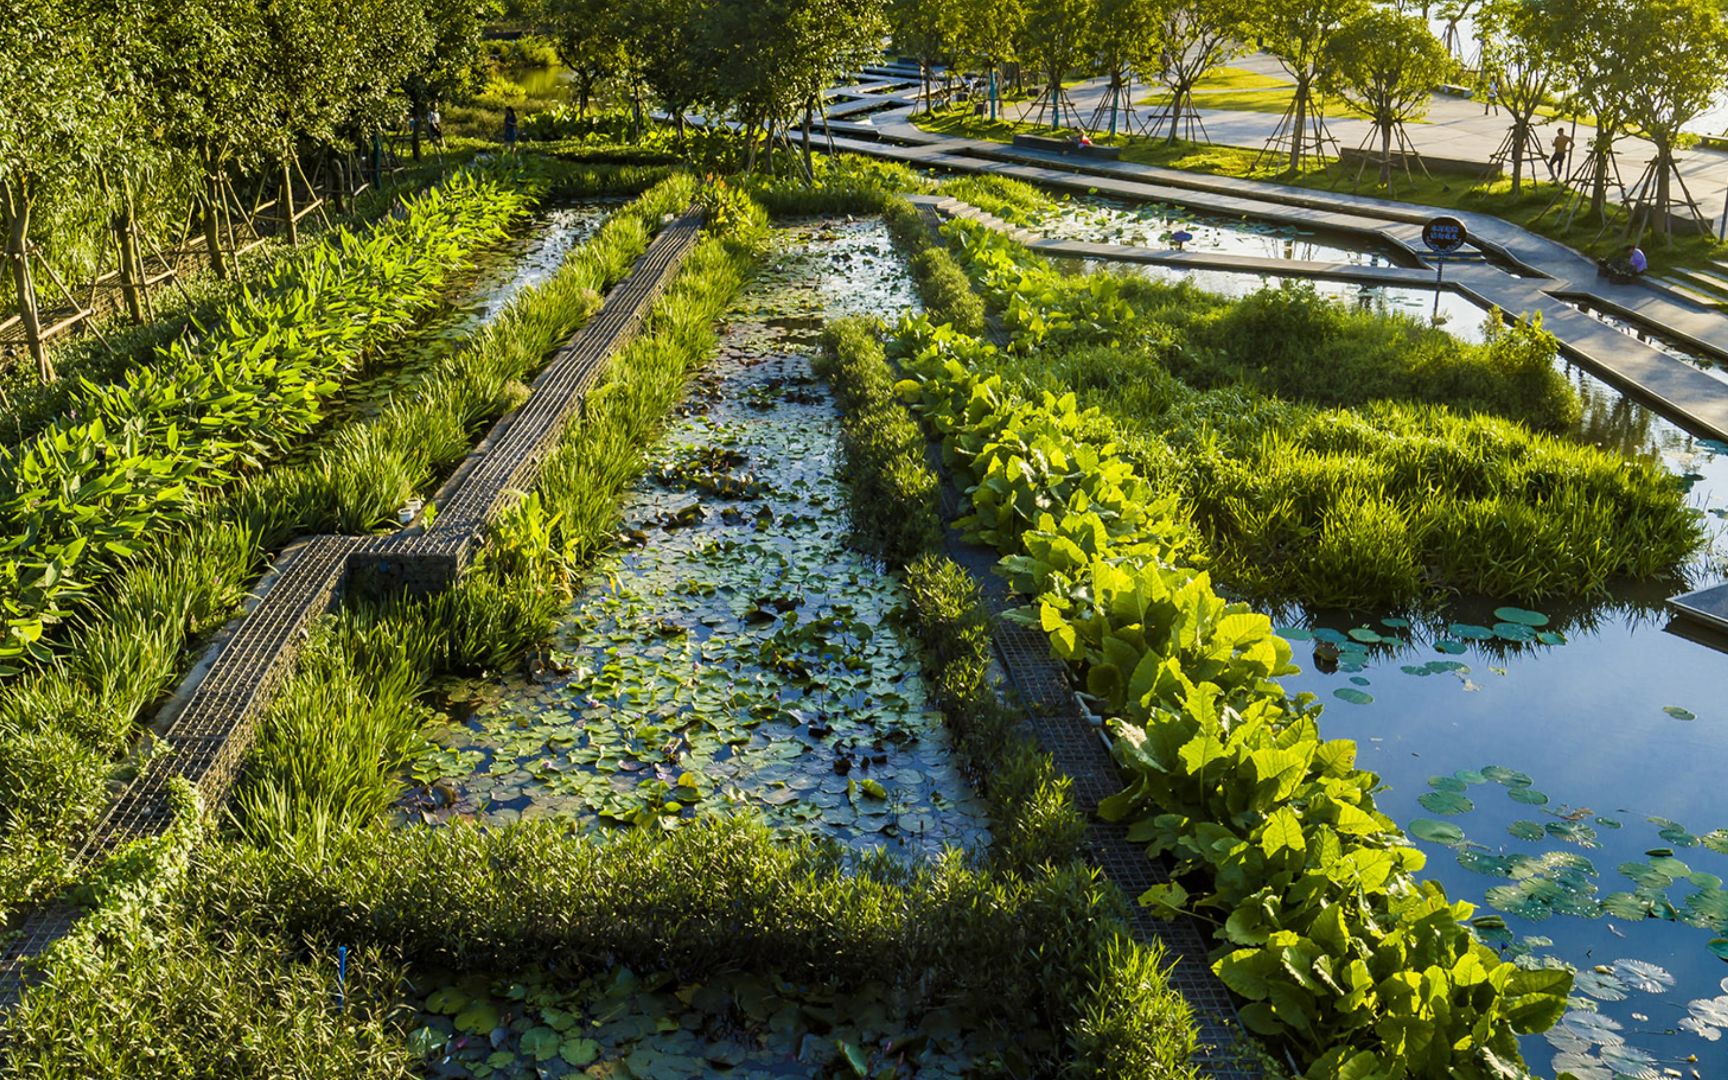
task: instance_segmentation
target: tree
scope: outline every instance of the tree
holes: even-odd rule
[[[887,0],[886,12],[893,47],[900,52],[916,58],[920,68],[922,95],[926,110],[931,109],[932,71],[937,63],[953,60],[958,52],[956,46],[963,15],[971,16],[978,5],[972,0]]]
[[[1195,115],[1193,95],[1195,85],[1210,72],[1233,57],[1241,49],[1241,41],[1248,33],[1249,4],[1244,0],[1156,0],[1154,25],[1132,57],[1135,70],[1143,82],[1161,85],[1167,92],[1168,141],[1174,143],[1178,137],[1178,120],[1185,115]]]
[[[1521,193],[1524,162],[1541,143],[1533,125],[1537,110],[1551,99],[1560,85],[1554,46],[1561,31],[1554,17],[1554,7],[1543,0],[1487,0],[1477,18],[1482,47],[1481,74],[1498,87],[1499,97],[1513,123],[1508,143],[1512,164],[1512,192],[1515,196]]]
[[[1625,54],[1638,59],[1637,78],[1631,85],[1626,111],[1628,119],[1654,143],[1657,153],[1647,170],[1640,207],[1653,207],[1657,234],[1672,240],[1672,219],[1668,208],[1682,203],[1672,197],[1671,182],[1679,173],[1673,156],[1687,125],[1707,110],[1728,82],[1728,23],[1720,0],[1631,0],[1632,10],[1622,21]],[[1683,204],[1697,210],[1689,194]],[[1653,181],[1655,192],[1653,201],[1649,190]]]
[[[1100,112],[1109,109],[1109,135],[1116,135],[1119,111],[1131,107],[1130,97],[1136,58],[1156,32],[1161,0],[1096,0],[1095,29],[1092,44],[1098,67],[1110,81]],[[1092,126],[1096,127],[1098,117],[1095,113]]]
[[[415,118],[422,117],[427,106],[472,91],[483,81],[486,70],[482,45],[482,31],[487,20],[502,13],[502,5],[496,0],[426,0],[420,6],[426,29],[426,46],[419,56],[407,52],[409,60],[401,84]],[[414,156],[419,158],[419,125],[415,123]]]
[[[87,12],[77,0],[0,0],[0,77],[0,219],[20,313],[32,358],[43,381],[51,380],[55,373],[42,341],[34,274],[33,217],[42,201],[76,187],[101,164],[115,134],[117,113],[110,87],[104,83]]]
[[[952,6],[953,48],[955,59],[971,69],[981,71],[988,77],[991,94],[989,104],[991,120],[996,119],[999,93],[996,92],[1005,68],[1016,59],[1015,47],[1024,31],[1026,12],[1023,0],[950,0]]]
[[[710,0],[627,0],[625,7],[629,38],[626,54],[633,61],[631,78],[652,93],[673,117],[681,142],[683,137],[685,114],[701,101],[715,99],[713,73],[716,69],[703,30]]]
[[[1450,54],[1419,17],[1378,8],[1354,18],[1330,38],[1325,55],[1325,88],[1370,117],[1381,144],[1380,184],[1390,186],[1394,138],[1407,123],[1426,114],[1434,85],[1442,81],[1450,68]]]
[[[1054,127],[1063,127],[1065,95],[1063,80],[1091,59],[1098,18],[1097,0],[1026,0],[1026,21],[1017,53],[1041,78],[1047,106],[1054,109]]]
[[[548,30],[560,58],[572,71],[577,91],[579,117],[585,117],[596,86],[604,79],[616,74],[624,65],[628,28],[616,0],[545,0],[545,8],[549,22]]]
[[[1290,114],[1291,144],[1288,169],[1299,172],[1308,148],[1307,136],[1310,125],[1318,129],[1322,117],[1316,93],[1331,38],[1345,25],[1368,10],[1370,0],[1254,0],[1250,13],[1251,23],[1265,39],[1267,49],[1278,59],[1295,84]]]
[[[717,96],[728,103],[750,136],[747,169],[754,170],[758,131],[764,135],[771,154],[777,133],[783,137],[800,114],[807,117],[828,85],[878,52],[885,28],[878,0],[719,0],[711,6],[705,32],[718,71]]]
[[[1613,169],[1614,144],[1624,134],[1630,101],[1646,71],[1646,59],[1630,51],[1624,0],[1551,0],[1557,35],[1553,45],[1555,61],[1563,73],[1569,92],[1566,105],[1574,115],[1594,116],[1597,130],[1589,145],[1587,161],[1590,213],[1599,219],[1606,219],[1608,178]]]

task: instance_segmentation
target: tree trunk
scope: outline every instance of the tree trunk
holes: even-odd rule
[[[638,86],[632,83],[631,94],[632,124],[632,133],[631,140],[632,144],[639,143],[643,136],[644,124],[640,90]]]
[[[1672,159],[1670,150],[1665,143],[1659,141],[1657,159],[1654,166],[1656,173],[1656,198],[1655,211],[1658,216],[1656,228],[1657,234],[1663,237],[1666,243],[1672,245],[1672,216],[1669,211],[1671,194]]]
[[[120,277],[124,301],[129,314],[135,323],[145,322],[144,277],[138,243],[135,205],[130,177],[122,180],[122,206],[115,223],[120,259]]]
[[[802,130],[802,153],[805,172],[809,181],[813,186],[813,161],[811,143],[811,131],[813,112],[813,105],[807,100]]]
[[[1530,128],[1528,117],[1516,117],[1514,122],[1513,143],[1513,167],[1511,192],[1515,198],[1521,193],[1522,166],[1529,140]]]
[[[1392,171],[1392,128],[1389,122],[1381,125],[1382,143],[1383,152],[1380,173],[1380,184],[1390,190]]]
[[[21,184],[5,190],[5,210],[9,219],[7,254],[13,265],[15,289],[26,342],[42,383],[53,382],[55,372],[41,337],[41,327],[29,257],[28,231],[31,208],[30,201]]]
[[[290,244],[297,246],[299,242],[299,236],[290,163],[290,158],[286,156],[281,159],[280,168],[280,181],[279,206],[286,235]]]
[[[1307,107],[1309,103],[1309,80],[1306,77],[1299,79],[1296,90],[1292,144],[1290,159],[1290,170],[1293,175],[1299,172],[1304,150],[1307,118]]]
[[[589,72],[579,72],[577,76],[578,98],[578,119],[586,119],[592,89],[593,77]]]
[[[226,280],[229,276],[228,260],[222,246],[220,209],[222,201],[220,180],[213,161],[206,157],[201,210],[205,243],[211,270],[219,280]]]
[[[745,174],[754,175],[756,165],[757,151],[756,125],[754,120],[750,120],[745,126],[746,140],[746,153]]]
[[[1608,161],[1607,155],[1601,152],[1593,143],[1592,151],[1593,163],[1593,171],[1591,201],[1591,213],[1601,220],[1606,220],[1606,204]]]

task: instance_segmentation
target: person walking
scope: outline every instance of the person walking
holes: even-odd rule
[[[1558,181],[1563,178],[1567,159],[1573,144],[1564,127],[1557,127],[1552,144],[1552,151],[1547,162],[1551,180]]]
[[[1491,111],[1495,116],[1499,113],[1497,80],[1489,80],[1485,92],[1483,115],[1489,115]]]
[[[436,104],[429,106],[426,119],[427,123],[427,131],[431,142],[440,148],[444,148],[445,143],[441,120],[441,113]]]
[[[518,125],[517,116],[513,107],[506,106],[504,114],[503,137],[504,145],[507,152],[515,152],[518,135]]]

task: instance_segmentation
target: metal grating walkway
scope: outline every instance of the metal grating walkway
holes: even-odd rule
[[[631,341],[699,238],[703,215],[693,210],[662,228],[626,279],[610,291],[600,311],[554,354],[533,385],[533,394],[520,409],[500,420],[448,487],[449,508],[430,530],[387,537],[321,536],[312,538],[283,559],[279,574],[221,649],[181,710],[164,729],[157,754],[96,822],[77,859],[90,864],[128,841],[162,834],[172,822],[169,790],[175,777],[191,781],[211,808],[225,801],[255,741],[259,721],[273,693],[290,672],[312,621],[332,608],[352,578],[370,586],[431,593],[452,583],[511,494],[530,485],[611,356]],[[30,959],[69,931],[80,910],[59,898],[38,906],[0,952],[0,1008],[15,1003],[24,985]]]

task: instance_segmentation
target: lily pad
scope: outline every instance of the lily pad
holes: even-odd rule
[[[1543,630],[1536,633],[1536,640],[1545,645],[1554,646],[1564,645],[1566,642],[1565,636],[1555,631]]]
[[[1410,625],[1409,620],[1399,617],[1388,617],[1380,619],[1380,623],[1384,626],[1395,629],[1407,629]]]
[[[1448,632],[1451,637],[1457,639],[1483,641],[1492,640],[1495,636],[1494,630],[1488,627],[1472,624],[1453,623],[1448,628]]]
[[[1418,818],[1411,821],[1406,831],[1418,839],[1451,846],[1464,842],[1465,832],[1458,825],[1426,818]]]
[[[1364,644],[1376,644],[1387,640],[1379,634],[1366,626],[1362,626],[1348,630],[1348,636],[1356,642]]]
[[[1364,705],[1371,704],[1374,700],[1372,695],[1362,690],[1350,687],[1336,689],[1333,693],[1335,697],[1346,702],[1358,705]]]
[[[1692,721],[1696,719],[1696,714],[1682,707],[1674,705],[1663,706],[1663,711],[1672,718],[1683,721]]]
[[[1527,840],[1539,840],[1545,837],[1546,833],[1541,824],[1536,822],[1525,820],[1519,820],[1511,823],[1508,827],[1508,833],[1517,838]]]
[[[1495,618],[1502,622],[1519,624],[1534,628],[1546,626],[1550,621],[1548,616],[1540,612],[1510,606],[1498,608],[1494,611]]]
[[[1419,797],[1418,801],[1423,807],[1436,814],[1451,815],[1468,812],[1474,808],[1473,802],[1462,794],[1451,791],[1438,790],[1428,792]]]
[[[1536,632],[1525,624],[1506,622],[1497,622],[1493,628],[1496,637],[1502,640],[1518,643],[1526,643],[1536,640]]]
[[[1508,790],[1508,795],[1513,801],[1529,805],[1545,805],[1548,801],[1548,797],[1543,793],[1532,788],[1514,787]]]
[[[1273,632],[1278,636],[1291,641],[1304,641],[1313,640],[1315,635],[1307,628],[1290,626],[1275,628]]]
[[[1467,647],[1460,641],[1449,639],[1442,639],[1435,642],[1436,651],[1450,655],[1461,655],[1467,651]]]

